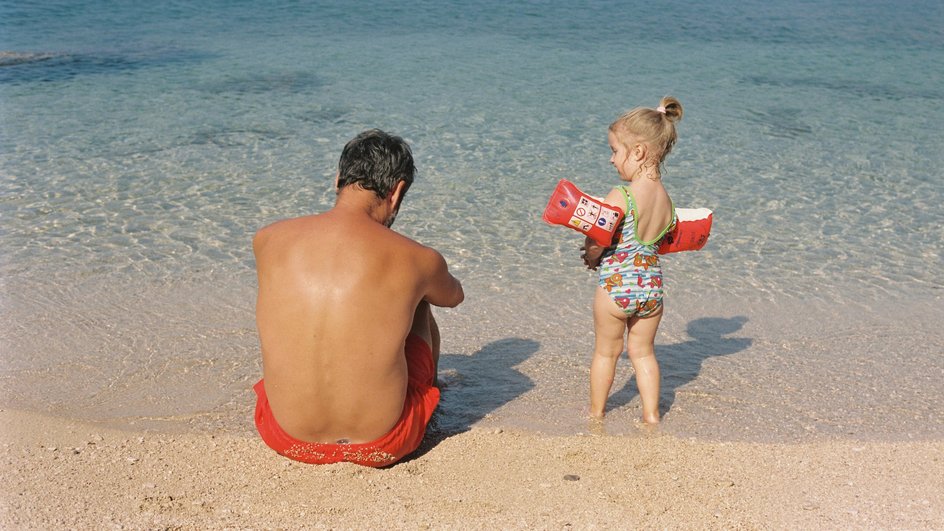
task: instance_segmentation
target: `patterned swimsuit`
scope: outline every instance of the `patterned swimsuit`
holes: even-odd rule
[[[640,242],[636,235],[637,223],[635,216],[636,205],[631,191],[627,185],[618,187],[626,199],[626,214],[621,228],[616,247],[607,249],[602,256],[599,271],[599,285],[607,291],[612,300],[623,309],[627,317],[646,317],[656,312],[662,307],[663,293],[663,278],[661,265],[656,249],[660,240],[677,223],[673,205],[673,219],[665,229],[651,242]]]

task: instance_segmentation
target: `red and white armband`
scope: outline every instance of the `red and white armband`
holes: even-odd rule
[[[624,214],[623,210],[618,207],[604,203],[599,199],[588,195],[579,190],[575,185],[565,179],[561,179],[554,190],[544,211],[543,218],[547,223],[565,226],[588,236],[601,246],[608,247],[613,243],[615,233]]]

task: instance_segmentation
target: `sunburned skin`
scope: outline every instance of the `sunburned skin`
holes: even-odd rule
[[[403,342],[412,327],[417,306],[423,301],[441,305],[455,305],[462,301],[461,286],[449,273],[440,254],[386,228],[383,222],[390,219],[394,206],[374,199],[372,192],[342,190],[335,208],[324,214],[283,221],[261,230],[255,241],[259,284],[257,320],[263,352],[263,365],[269,401],[280,424],[287,433],[302,440],[324,442],[346,439],[352,442],[367,442],[386,433],[400,417],[406,386],[406,367],[403,357]],[[416,331],[427,341],[432,342],[429,329]]]
[[[439,353],[439,331],[430,306],[455,307],[465,299],[461,283],[451,275],[441,254],[390,229],[408,187],[406,180],[393,181],[386,196],[358,184],[347,184],[341,171],[336,205],[326,212],[276,222],[258,231],[253,241],[258,277],[256,317],[263,359],[264,388],[256,390],[264,407],[258,412],[257,427],[261,419],[276,437],[298,441],[290,445],[301,449],[308,443],[346,445],[366,444],[391,435],[401,423],[419,415],[427,421],[440,396],[433,388]],[[350,161],[358,179],[373,163],[376,169],[365,174],[369,177],[403,163],[394,150],[400,145],[380,131],[367,131],[345,146],[340,168]],[[385,149],[393,149],[390,160],[357,161],[355,157],[381,157]],[[421,370],[430,380],[413,383],[414,371]],[[405,155],[412,169],[412,159],[407,150]],[[376,146],[361,149],[373,141]]]

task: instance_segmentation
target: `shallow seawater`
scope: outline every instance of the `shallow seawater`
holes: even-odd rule
[[[944,12],[933,2],[804,5],[751,2],[735,8],[718,1],[671,5],[675,23],[646,39],[662,11],[605,2],[579,9],[557,1],[525,8],[489,1],[371,10],[326,1],[302,6],[217,3],[147,7],[91,1],[0,6],[0,376],[0,406],[158,429],[251,430],[252,385],[261,374],[253,314],[255,280],[249,243],[254,230],[279,218],[326,210],[334,202],[331,184],[341,146],[358,131],[375,126],[402,135],[412,144],[419,172],[395,228],[442,251],[466,289],[467,301],[457,309],[437,312],[445,335],[439,373],[446,386],[435,428],[448,433],[476,426],[521,428],[546,433],[638,434],[639,401],[628,360],[622,359],[605,424],[591,427],[586,418],[594,275],[581,268],[577,233],[544,224],[540,212],[558,179],[567,178],[599,196],[618,181],[607,161],[606,126],[622,111],[672,93],[686,106],[678,143],[665,168],[664,180],[677,205],[714,209],[714,231],[705,250],[666,257],[667,311],[656,342],[663,375],[661,431],[682,436],[729,440],[790,441],[824,437],[888,440],[944,437],[943,288],[944,94],[934,73],[944,69]]]

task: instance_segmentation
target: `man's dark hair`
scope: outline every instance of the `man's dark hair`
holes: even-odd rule
[[[414,180],[415,166],[409,145],[401,138],[384,132],[378,129],[371,129],[361,133],[347,143],[343,149],[339,162],[338,190],[351,185],[356,185],[363,189],[372,191],[381,199],[388,197],[398,181],[405,181],[404,196]]]

